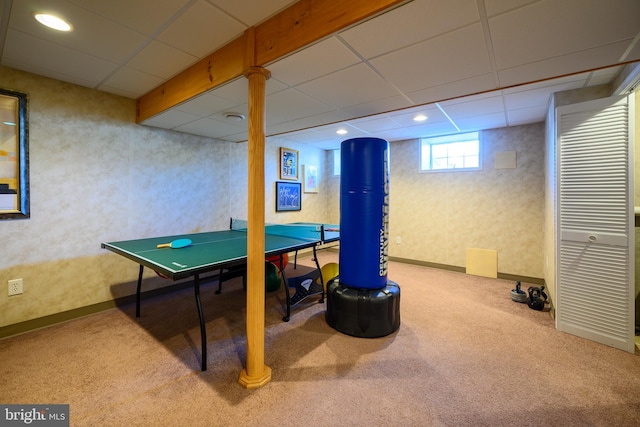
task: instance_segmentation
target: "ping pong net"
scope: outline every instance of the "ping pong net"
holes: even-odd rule
[[[265,223],[265,235],[285,237],[307,241],[313,241],[324,242],[329,235],[336,236],[338,231],[335,225],[322,224],[318,223],[301,223],[275,224]],[[238,231],[247,232],[248,224],[246,220],[231,218],[230,229]]]

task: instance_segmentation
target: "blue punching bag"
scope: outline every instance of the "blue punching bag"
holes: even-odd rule
[[[340,219],[340,240],[339,273],[341,285],[362,289],[377,289],[385,287],[387,283],[389,200],[388,141],[376,138],[353,138],[341,143]]]
[[[387,278],[389,222],[389,145],[387,141],[376,138],[356,138],[342,142],[341,149],[340,217],[340,237],[339,276],[327,284],[327,310],[325,316],[328,324],[339,331],[356,337],[378,337],[388,335],[400,327],[400,287]]]

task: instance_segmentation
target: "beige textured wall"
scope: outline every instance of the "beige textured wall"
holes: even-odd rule
[[[134,263],[100,248],[100,242],[226,228],[230,216],[246,217],[247,143],[235,144],[136,125],[134,121],[135,102],[131,100],[0,67],[1,86],[29,94],[31,220],[0,221],[0,235],[4,243],[0,265],[0,285],[13,278],[24,278],[25,294],[9,298],[0,291],[0,327],[105,301],[133,293],[138,270]],[[466,247],[497,249],[499,272],[542,278],[543,168],[543,124],[485,131],[483,135],[483,171],[418,174],[418,140],[391,143],[391,256],[464,267]],[[314,221],[339,222],[339,177],[332,176],[332,153],[280,138],[269,138],[265,144],[266,222]],[[274,184],[278,176],[280,146],[300,150],[300,165],[314,164],[320,168],[320,193],[304,193],[301,212],[275,213]],[[517,151],[517,169],[494,170],[493,160],[496,151]],[[170,284],[147,272],[144,289]],[[402,245],[395,244],[396,236],[402,237]]]
[[[481,135],[483,166],[481,171],[419,173],[419,141],[413,140],[392,143],[390,155],[390,256],[412,259],[462,267],[466,265],[466,248],[494,249],[498,251],[498,272],[538,278],[542,277],[543,185],[544,181],[543,162],[544,124],[529,125],[483,131]],[[495,153],[515,150],[518,166],[514,169],[494,169]],[[401,238],[401,244],[396,243],[397,236]]]
[[[328,222],[326,217],[328,210],[326,200],[328,196],[328,184],[324,176],[325,170],[325,150],[310,147],[302,142],[294,142],[277,137],[267,138],[265,145],[265,222],[270,223],[281,223],[301,221],[318,222]],[[302,193],[301,211],[275,212],[275,182],[280,181],[279,174],[279,156],[281,147],[298,150],[299,160],[298,182],[302,184],[302,166],[312,165],[318,167],[319,178],[319,188],[317,193]],[[230,193],[234,195],[230,199],[229,216],[247,219],[247,204],[246,197],[248,181],[247,168],[248,163],[247,159],[248,149],[247,143],[230,144],[229,160],[231,172]]]
[[[489,130],[482,133],[483,169],[479,171],[419,173],[419,140],[410,140],[390,143],[390,256],[453,266],[466,267],[466,247],[498,250],[498,272],[538,278],[543,277],[542,254],[544,172],[543,168],[544,124],[539,124]],[[494,169],[495,152],[516,151],[518,166],[514,169]],[[339,200],[339,179],[328,176],[329,186]],[[331,199],[332,217],[339,219],[339,203]],[[327,169],[333,166],[329,158]],[[395,243],[400,236],[401,244]]]
[[[228,158],[229,144],[215,143],[207,139],[135,125],[135,101],[5,68],[0,66],[1,86],[28,94],[31,219],[25,220],[0,221],[0,234],[3,246],[0,262],[0,327],[112,299],[132,292],[137,269],[135,265],[100,248],[100,242],[156,235],[196,231],[222,227],[227,213],[229,178]],[[6,280],[24,278],[24,294],[7,298]],[[148,286],[163,286],[165,281],[155,279]]]
[[[100,248],[100,242],[227,228],[230,216],[246,217],[247,171],[247,144],[234,144],[134,124],[136,101],[1,67],[0,84],[5,88],[27,93],[29,98],[29,141],[31,218],[27,220],[0,221],[0,238],[2,242],[0,261],[0,327],[110,300],[134,293],[138,268],[134,263]],[[280,144],[300,151],[301,164],[315,164],[323,170],[324,151],[270,139],[266,144],[267,221],[321,220],[326,205],[322,200],[326,193],[304,194],[302,212],[281,214],[274,213],[273,183],[277,178],[277,163]],[[7,279],[24,278],[24,294],[8,298],[6,290]],[[146,272],[145,290],[171,284]]]

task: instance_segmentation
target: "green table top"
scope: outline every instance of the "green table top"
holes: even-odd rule
[[[224,230],[222,231],[208,232],[101,243],[102,248],[112,251],[154,270],[175,280],[245,262],[247,255],[247,232],[242,230]],[[270,256],[298,250],[339,240],[339,231],[320,232],[322,224],[306,223],[296,223],[285,225],[270,225],[266,227],[265,238],[265,255]],[[157,245],[184,238],[191,239],[192,245],[178,249],[168,248],[157,249]]]

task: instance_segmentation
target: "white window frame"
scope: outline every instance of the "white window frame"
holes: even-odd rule
[[[334,149],[333,152],[333,175],[336,176],[340,176],[341,174],[341,150],[339,149]]]
[[[421,138],[419,148],[420,152],[419,159],[419,171],[422,173],[447,172],[473,171],[482,170],[482,147],[481,132],[470,132],[464,133],[427,138]],[[469,142],[472,141],[478,141],[478,165],[473,167],[453,167],[434,169],[422,167],[424,158],[423,151],[427,147],[431,150],[432,146],[443,144],[453,144],[463,142]]]

